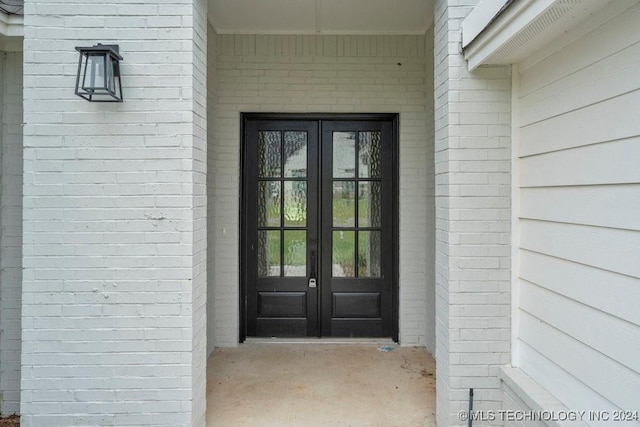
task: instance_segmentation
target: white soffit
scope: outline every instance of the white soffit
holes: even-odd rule
[[[501,0],[500,3],[507,6],[496,16],[486,19],[492,12],[472,12],[462,25],[464,43],[463,48],[465,58],[468,62],[468,67],[471,71],[481,65],[493,65],[518,63],[612,2],[620,0],[522,0],[507,2]],[[486,21],[485,26],[477,35],[473,36],[478,27],[477,18],[482,15]],[[487,2],[481,1],[476,7],[487,7]],[[464,35],[465,28],[468,33]]]
[[[24,37],[24,20],[22,15],[10,15],[0,11],[0,36],[17,37]]]
[[[209,0],[209,20],[218,34],[243,33],[248,34],[424,34],[433,21],[433,0]]]

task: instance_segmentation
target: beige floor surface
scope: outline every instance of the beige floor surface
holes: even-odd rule
[[[208,361],[207,396],[207,426],[233,427],[238,426],[382,426],[386,427],[405,426],[435,426],[435,362],[424,348],[396,347],[390,352],[378,351],[379,345],[367,344],[243,344],[236,348],[216,349]]]

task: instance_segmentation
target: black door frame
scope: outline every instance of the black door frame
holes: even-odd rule
[[[245,214],[248,204],[245,188],[246,182],[245,175],[246,151],[245,142],[248,120],[313,121],[390,121],[392,125],[392,174],[393,178],[392,207],[393,216],[392,237],[393,264],[392,285],[392,338],[395,342],[399,342],[399,179],[400,175],[399,154],[399,113],[393,113],[254,113],[241,113],[240,122],[240,199],[239,222],[240,226],[239,241],[239,255],[240,259],[239,284],[239,342],[243,343],[247,337],[247,303],[246,274],[247,254],[243,252],[246,248],[245,240],[246,236],[247,218]],[[318,126],[319,134],[322,130],[322,126]],[[320,142],[322,136],[318,134]]]

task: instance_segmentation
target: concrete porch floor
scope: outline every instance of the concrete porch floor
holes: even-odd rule
[[[208,360],[207,379],[207,426],[386,426],[435,426],[435,362],[425,348],[397,347],[391,352],[378,351],[379,344],[243,344],[236,348],[216,349]]]

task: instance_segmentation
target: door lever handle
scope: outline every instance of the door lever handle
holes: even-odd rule
[[[316,288],[317,286],[316,271],[316,253],[315,248],[312,248],[310,252],[310,270],[309,287],[312,288]]]
[[[315,249],[311,249],[310,256],[310,271],[311,269],[310,276],[313,278],[317,277],[316,276],[316,253]]]

